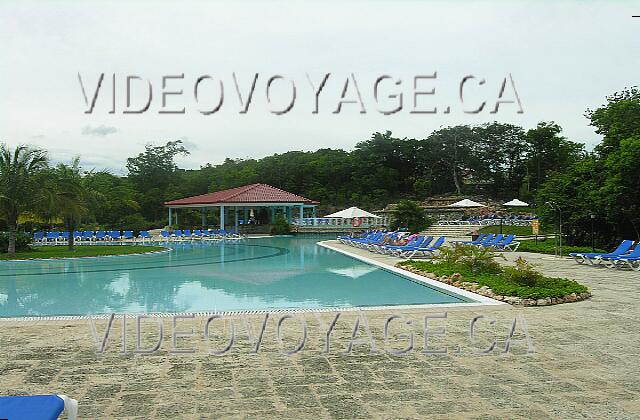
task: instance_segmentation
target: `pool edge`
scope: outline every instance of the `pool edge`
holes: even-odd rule
[[[412,305],[406,305],[413,307],[426,306],[431,307],[436,306],[445,307],[476,306],[502,306],[511,307],[508,303],[503,302],[443,283],[411,272],[367,257],[338,248],[328,243],[330,241],[319,241],[318,245],[374,266],[379,267],[397,274],[438,289],[444,290],[472,300],[474,302],[438,304]],[[394,306],[385,306],[386,309]]]

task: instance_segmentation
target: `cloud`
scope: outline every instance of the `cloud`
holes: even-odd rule
[[[194,151],[199,149],[198,144],[189,140],[188,137],[184,136],[180,138],[181,139],[184,147],[188,149],[190,151]]]
[[[108,135],[113,134],[119,131],[118,128],[101,125],[97,127],[92,127],[88,125],[82,128],[82,135],[87,136],[98,136],[103,137]]]

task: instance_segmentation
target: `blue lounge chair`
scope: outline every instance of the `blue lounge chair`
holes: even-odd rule
[[[410,240],[404,245],[399,245],[387,244],[378,246],[373,249],[375,252],[384,253],[388,253],[390,250],[405,246],[421,246],[426,238],[422,235],[417,235]]]
[[[427,248],[432,241],[434,236],[420,236],[418,240],[413,243],[409,243],[405,245],[401,246],[395,246],[391,245],[386,247],[387,253],[398,256],[402,256],[402,253],[408,250],[412,250],[416,248]]]
[[[134,239],[134,236],[133,231],[127,230],[123,232],[122,238],[125,239]]]
[[[59,232],[47,232],[45,238],[46,243],[53,242],[54,244],[58,242],[60,234]]]
[[[182,230],[177,229],[173,232],[172,236],[177,238],[181,238],[185,236]]]
[[[518,251],[517,250],[520,244],[520,242],[515,241],[515,237],[516,238],[514,234],[510,234],[500,242],[494,245],[492,245],[492,248],[496,250],[504,250],[504,251],[508,250],[512,252]]]
[[[171,238],[171,234],[167,231],[163,230],[161,232],[161,237],[166,239],[170,239]]]
[[[456,243],[468,245],[477,245],[481,243],[487,236],[489,234],[484,233],[483,234],[479,234],[477,238],[475,240],[471,241],[458,241],[453,243]]]
[[[34,243],[37,242],[43,242],[43,241],[45,237],[45,233],[43,232],[35,232],[33,238]]]
[[[109,239],[113,241],[115,240],[119,240],[121,237],[122,236],[120,231],[114,230],[113,230],[108,233]]]
[[[385,248],[394,244],[387,241],[385,241],[385,237],[383,237],[383,241],[366,244],[365,248],[371,251],[380,253],[384,253]],[[398,241],[403,236],[399,233],[395,234],[390,234],[387,240],[393,241]],[[411,242],[415,242],[416,238],[411,239]]]
[[[445,242],[445,237],[441,235],[431,247],[411,247],[408,249],[401,252],[399,256],[406,258],[413,258],[418,256],[427,257],[433,257],[438,250]]]
[[[105,241],[107,237],[107,235],[105,231],[97,231],[95,235],[96,242],[97,241]]]
[[[95,239],[94,236],[94,232],[92,231],[84,231],[82,234],[82,238],[80,238],[84,241],[92,241]]]
[[[83,233],[79,231],[75,231],[73,232],[74,240],[75,240],[79,242],[82,241]]]
[[[620,244],[615,250],[610,253],[570,253],[569,255],[574,258],[575,261],[581,264],[587,261],[594,266],[594,258],[599,265],[603,260],[602,258],[616,257],[621,256],[629,252],[633,246],[634,241],[630,240],[623,240]]]
[[[491,248],[492,247],[493,247],[505,239],[503,234],[497,234],[493,239],[487,242],[483,241],[478,246]]]
[[[68,420],[77,420],[78,405],[76,400],[67,397],[63,395],[35,395],[33,396],[4,396],[0,397],[0,418],[15,420],[33,420],[37,419],[48,420],[56,420],[65,409]]]
[[[495,234],[493,234],[491,233],[486,236],[480,241],[476,244],[474,245],[481,246],[482,246],[489,243],[495,238]]]
[[[636,269],[640,271],[640,269],[633,265],[639,261],[640,261],[640,245],[636,245],[634,249],[629,253],[617,256],[607,256],[601,255],[593,258],[599,261],[604,261],[605,265],[609,268],[622,268],[626,263],[631,269]]]
[[[140,231],[138,237],[139,238],[144,242],[145,239],[147,239],[151,240],[152,238],[148,231]]]
[[[192,231],[188,229],[185,229],[183,232],[183,236],[189,238],[193,236]]]
[[[59,239],[64,242],[68,242],[69,241],[70,233],[68,231],[65,231],[61,232]]]

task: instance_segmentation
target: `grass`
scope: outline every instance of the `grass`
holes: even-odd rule
[[[531,226],[518,226],[502,225],[502,233],[506,235],[509,234],[513,234],[519,236],[529,236],[533,235]],[[500,225],[492,225],[490,226],[486,226],[478,230],[479,233],[492,233],[496,234],[500,233]],[[540,230],[540,234],[552,233],[554,232],[547,232],[541,225]]]
[[[520,284],[507,278],[503,273],[494,274],[486,273],[473,273],[464,264],[436,263],[424,261],[410,261],[400,263],[401,266],[410,266],[418,269],[423,272],[436,274],[438,276],[450,276],[456,273],[461,274],[460,282],[464,281],[477,283],[479,287],[486,286],[490,287],[496,295],[507,296],[514,296],[526,299],[540,299],[550,297],[558,298],[574,293],[578,294],[588,292],[588,288],[572,280],[563,278],[552,278],[543,276],[530,286]]]
[[[533,240],[526,240],[521,242],[518,251],[527,252],[531,252],[547,254],[555,254],[554,240],[538,241],[537,243]],[[573,252],[592,252],[592,247],[563,245],[562,255],[566,256]],[[608,251],[602,249],[596,248],[594,252],[599,252],[603,253]]]
[[[41,246],[35,247],[31,250],[18,252],[14,255],[10,255],[5,253],[0,254],[0,260],[22,260],[27,259],[66,258],[89,257],[116,255],[125,255],[164,250],[165,248],[161,246],[131,245],[83,245],[76,246],[74,250],[70,251],[67,246]]]

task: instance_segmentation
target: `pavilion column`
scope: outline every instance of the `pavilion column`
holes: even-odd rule
[[[287,206],[287,220],[290,225],[292,223],[293,213],[293,206]]]
[[[225,207],[226,206],[222,205],[220,207],[220,229],[223,230],[225,229]]]
[[[206,227],[207,223],[207,221],[206,208],[202,208],[201,211],[201,227],[204,228]]]
[[[235,219],[235,233],[238,233],[239,215],[238,206],[234,207]]]
[[[304,206],[302,203],[299,208],[299,225],[302,225],[304,212]]]
[[[170,206],[168,209],[168,226],[170,227],[172,224],[172,209]]]
[[[244,224],[247,224],[248,222],[248,209],[247,207],[243,207],[243,216]]]
[[[178,211],[176,208],[175,215],[175,224],[177,225],[179,224],[178,217]]]

